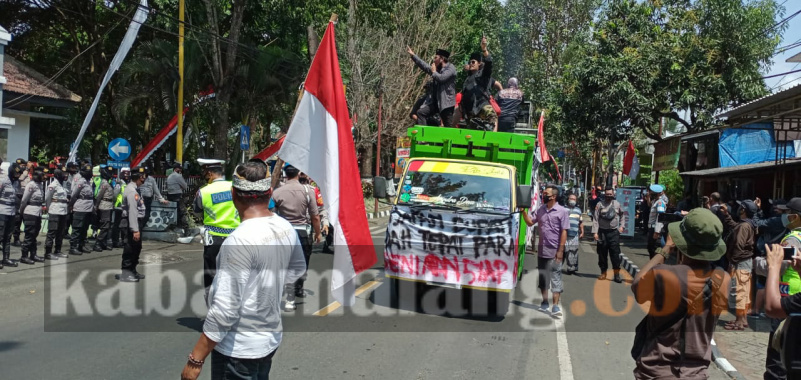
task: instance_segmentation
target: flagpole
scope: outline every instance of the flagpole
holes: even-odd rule
[[[177,113],[176,150],[176,161],[183,166],[183,129],[184,77],[184,40],[185,30],[184,26],[185,14],[185,0],[179,0],[179,32],[178,61],[179,80],[176,111]]]
[[[376,178],[380,175],[381,134],[382,132],[382,106],[383,96],[382,81],[380,81],[379,84],[378,115],[377,133],[377,142],[376,165]],[[374,213],[378,214],[378,199],[374,197]]]

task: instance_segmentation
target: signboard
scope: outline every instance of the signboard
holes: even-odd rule
[[[518,214],[505,215],[460,213],[438,210],[411,210],[405,206],[399,206],[392,210],[387,229],[387,241],[383,255],[386,275],[412,280],[442,283],[457,286],[510,290],[514,288],[516,282],[518,253],[517,249],[519,225]]]
[[[240,127],[240,149],[244,151],[244,150],[248,150],[250,146],[250,129],[248,126],[242,125]]]
[[[108,147],[108,151],[110,158],[114,161],[121,161],[125,160],[129,158],[131,153],[131,147],[130,143],[126,140],[121,138],[116,138],[110,142]]]
[[[403,171],[409,159],[410,155],[410,148],[398,148],[396,151],[395,174],[395,177],[399,177],[402,176]]]
[[[411,144],[411,139],[408,137],[403,136],[405,137],[397,137],[396,146],[396,148],[410,148]]]
[[[638,190],[634,189],[621,188],[616,191],[616,199],[621,205],[626,221],[623,232],[620,235],[632,237],[635,233],[636,205],[636,199]]]
[[[126,167],[130,167],[130,162],[128,161],[108,161],[106,165],[110,167],[112,167],[118,170],[119,170]]]
[[[655,150],[652,171],[658,171],[677,169],[680,156],[681,138],[677,136],[654,144],[654,148]]]

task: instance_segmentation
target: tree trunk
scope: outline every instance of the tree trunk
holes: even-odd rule
[[[319,40],[313,25],[307,25],[307,39],[308,47],[309,61],[311,62],[316,54],[317,50],[319,46]]]
[[[374,173],[374,162],[375,164],[374,148],[373,144],[369,144],[364,147],[363,153],[361,161],[361,167],[360,169],[361,177],[366,178],[371,178]]]

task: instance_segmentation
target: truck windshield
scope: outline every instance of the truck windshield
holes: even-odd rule
[[[488,165],[434,161],[412,161],[402,182],[397,204],[412,205],[424,204],[454,206],[464,210],[511,211],[511,200],[511,186],[509,169],[502,167]]]

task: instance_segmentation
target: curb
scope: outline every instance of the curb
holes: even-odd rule
[[[746,380],[744,376],[722,355],[715,342],[714,337],[711,342],[712,354],[712,358],[716,366],[734,380]],[[621,259],[621,265],[633,278],[640,271],[639,267],[632,262],[625,254],[621,253],[620,255]]]
[[[368,212],[366,215],[367,215],[367,219],[376,219],[385,217],[390,215],[390,210],[382,210],[384,211],[380,211],[377,213]]]

